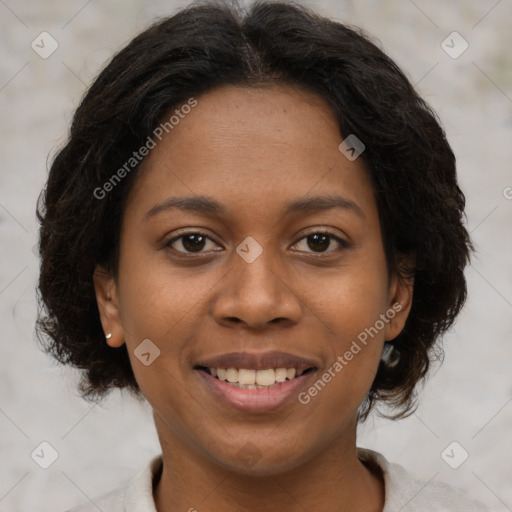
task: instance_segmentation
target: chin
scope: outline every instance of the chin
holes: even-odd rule
[[[308,458],[305,453],[298,453],[297,446],[290,446],[288,450],[282,450],[276,451],[275,445],[266,447],[258,446],[254,443],[248,441],[237,451],[230,452],[228,458],[225,454],[210,454],[210,456],[215,463],[237,474],[247,476],[256,477],[277,476],[293,470],[306,463]]]

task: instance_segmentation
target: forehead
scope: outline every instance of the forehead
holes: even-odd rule
[[[223,86],[196,98],[197,104],[188,114],[180,116],[179,122],[157,143],[145,160],[129,201],[135,208],[148,210],[170,196],[201,195],[215,198],[221,203],[241,211],[251,206],[254,211],[269,211],[300,197],[337,192],[365,207],[372,207],[373,196],[367,172],[361,159],[350,161],[337,149],[342,139],[335,114],[323,98],[300,88],[282,85],[274,85],[261,88]]]

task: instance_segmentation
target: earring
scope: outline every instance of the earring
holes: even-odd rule
[[[383,350],[381,356],[381,360],[386,363],[387,362],[391,352],[392,352],[393,348],[390,342],[386,341],[384,344]]]
[[[110,333],[109,333],[105,336],[106,340],[109,340],[111,338],[112,334]]]

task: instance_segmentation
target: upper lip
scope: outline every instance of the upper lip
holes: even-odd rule
[[[234,352],[220,355],[198,361],[195,367],[199,366],[213,368],[236,368],[251,369],[288,368],[302,368],[306,369],[314,367],[318,367],[318,363],[312,360],[300,356],[278,351],[271,351],[267,352]]]

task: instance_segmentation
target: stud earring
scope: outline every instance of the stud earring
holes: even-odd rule
[[[106,340],[108,340],[113,336],[111,335],[113,334],[109,333],[105,336]]]

